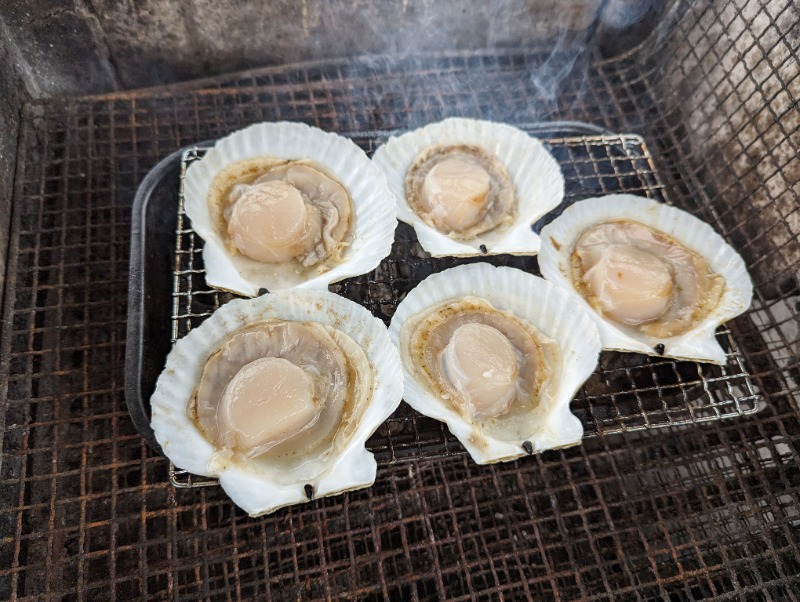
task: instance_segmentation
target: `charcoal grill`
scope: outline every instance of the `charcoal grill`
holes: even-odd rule
[[[0,345],[0,593],[11,599],[340,599],[654,599],[786,600],[800,597],[800,426],[798,416],[800,216],[799,13],[787,2],[672,3],[647,41],[625,55],[607,59],[584,52],[554,92],[530,76],[555,56],[549,47],[433,53],[393,60],[372,57],[282,65],[184,84],[107,95],[30,101],[21,110]],[[209,141],[257,121],[290,118],[349,135],[369,153],[391,132],[428,123],[452,114],[511,121],[543,138],[566,172],[568,201],[617,190],[644,194],[677,205],[712,223],[745,257],[756,287],[753,308],[717,332],[729,355],[724,368],[608,353],[573,405],[589,434],[582,445],[494,466],[476,466],[444,428],[403,406],[368,442],[380,462],[375,486],[250,519],[229,501],[219,487],[181,472],[150,447],[128,413],[127,403],[149,398],[147,371],[126,369],[126,335],[146,358],[159,355],[226,298],[204,289],[198,244],[180,210],[180,172]],[[128,322],[131,243],[151,228],[134,209],[134,195],[149,172],[171,154],[162,186],[174,188],[172,223],[160,224],[169,241],[166,279],[141,303],[166,320],[155,341]],[[399,297],[425,276],[456,261],[429,259],[415,249],[413,231],[401,225],[392,254],[375,272],[332,287],[388,321]],[[536,272],[536,259],[500,258],[493,260]]]

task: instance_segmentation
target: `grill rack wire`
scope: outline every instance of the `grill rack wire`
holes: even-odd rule
[[[552,56],[547,48],[464,51],[398,60],[325,61],[248,71],[193,84],[85,98],[39,100],[23,108],[17,155],[0,345],[0,591],[12,600],[217,600],[445,599],[460,600],[545,599],[605,602],[620,600],[799,600],[800,583],[800,388],[797,274],[800,270],[797,173],[798,38],[800,27],[793,0],[695,2],[676,0],[652,39],[626,57],[605,61],[581,54],[554,96],[534,85],[529,76]],[[155,164],[174,150],[265,120],[300,120],[334,131],[383,130],[414,127],[454,114],[523,123],[570,119],[597,124],[616,132],[643,132],[667,196],[714,225],[744,256],[756,287],[752,310],[728,324],[765,408],[737,420],[589,438],[581,445],[506,464],[478,467],[463,455],[383,464],[376,486],[249,519],[215,486],[178,491],[168,482],[168,462],[149,449],[130,421],[123,394],[131,206],[137,186]]]
[[[577,395],[571,407],[584,424],[585,437],[698,424],[755,413],[764,405],[744,366],[742,355],[729,329],[723,326],[716,333],[728,357],[724,367],[605,351],[595,374]],[[565,174],[565,201],[556,214],[574,202],[590,196],[589,189],[604,194],[619,192],[644,195],[669,202],[643,137],[630,134],[593,135],[548,137],[541,140],[559,161]],[[182,153],[173,281],[171,339],[173,344],[235,295],[208,287],[205,283],[201,240],[194,232],[184,211],[183,180],[189,164],[202,158],[209,148],[196,146]],[[333,285],[332,290],[362,304],[388,323],[402,296],[431,273],[466,261],[453,258],[432,258],[419,249],[412,228],[401,223],[391,254],[374,272]],[[420,458],[440,458],[467,453],[443,423],[427,418],[404,404],[368,440],[367,447],[382,465]],[[219,483],[216,479],[194,475],[170,463],[169,480],[177,488],[207,487]],[[541,276],[535,257],[488,256],[479,259],[497,265],[512,265]],[[394,132],[371,131],[345,134],[370,154]],[[551,214],[533,226],[536,231],[555,216]],[[537,133],[542,127],[522,126],[531,133]],[[401,273],[397,265],[408,266]]]

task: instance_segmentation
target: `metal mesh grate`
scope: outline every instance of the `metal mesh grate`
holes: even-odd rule
[[[750,126],[715,112],[714,99],[674,108],[684,97],[667,77],[685,70],[716,84],[735,75],[674,52],[705,39],[728,61],[741,59],[736,48],[772,56],[791,38],[763,36],[760,21],[773,30],[791,2],[746,2],[748,15],[734,2],[688,5],[654,67],[643,57],[591,66],[582,76],[565,80],[556,101],[534,86],[527,74],[544,56],[503,52],[439,56],[410,62],[301,65],[237,75],[246,85],[208,91],[177,89],[38,103],[25,108],[19,144],[0,350],[0,593],[18,600],[247,599],[513,599],[658,600],[662,599],[795,600],[800,584],[800,503],[796,288],[770,287],[800,269],[800,260],[792,255],[791,212],[781,205],[765,211],[764,235],[753,234],[760,216],[735,213],[754,195],[791,201],[797,197],[765,178],[731,179],[722,164],[724,144],[692,147],[687,113],[704,114],[729,133],[733,149]],[[705,217],[744,251],[756,279],[756,307],[728,325],[765,408],[755,415],[713,423],[593,437],[579,446],[501,465],[477,467],[464,455],[393,462],[387,454],[372,488],[281,510],[268,517],[250,520],[216,487],[177,490],[169,484],[169,462],[149,451],[129,420],[123,394],[131,204],[136,188],[157,161],[180,147],[219,137],[258,120],[297,119],[340,132],[414,127],[453,113],[523,123],[557,119],[590,121],[616,131],[644,132],[653,158],[635,171],[658,174],[662,196]],[[729,98],[744,105],[770,106],[768,89],[786,92],[800,80],[777,61],[771,75],[731,82]],[[767,158],[788,179],[792,173],[777,149],[758,137],[754,165]],[[789,136],[780,144],[798,153],[796,112],[775,111]],[[759,268],[776,265],[775,278]]]
[[[573,402],[572,409],[584,424],[586,437],[712,421],[757,412],[760,400],[743,365],[742,356],[728,329],[721,328],[717,336],[727,351],[728,363],[722,367],[606,351],[601,358],[600,366]],[[653,168],[652,159],[642,138],[634,135],[603,135],[595,136],[544,138],[543,142],[560,163],[566,179],[564,208],[588,196],[618,192],[646,195],[664,201],[664,188]],[[466,260],[433,258],[420,251],[412,228],[401,223],[391,255],[372,273],[334,285],[331,289],[370,309],[388,324],[400,299],[429,274],[462,263]],[[172,323],[172,343],[182,337],[235,295],[210,289],[205,283],[201,239],[194,233],[184,213],[181,193],[176,233]],[[404,404],[370,439],[367,446],[383,464],[419,457],[442,457],[466,452],[441,422],[423,416]],[[535,257],[489,257],[479,259],[498,265],[510,265],[540,275]],[[206,486],[216,482],[172,467],[169,480],[178,487]],[[388,137],[387,132],[362,132],[348,135],[370,154]],[[207,148],[195,147],[182,155],[181,180],[189,163],[202,158]]]

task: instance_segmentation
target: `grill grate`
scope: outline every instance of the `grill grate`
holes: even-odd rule
[[[612,352],[603,352],[599,368],[572,402],[572,409],[584,424],[586,437],[707,422],[754,413],[762,406],[744,366],[742,355],[728,328],[719,328],[718,338],[727,351],[728,363],[722,367]],[[598,135],[594,136],[541,138],[548,149],[557,158],[565,175],[565,198],[562,208],[591,195],[621,192],[644,195],[668,202],[644,140],[637,135]],[[333,285],[331,289],[367,307],[388,324],[399,301],[427,275],[470,260],[431,257],[419,250],[412,227],[401,223],[391,253],[374,272]],[[182,182],[176,232],[173,290],[172,344],[187,333],[235,295],[209,288],[205,283],[201,239],[195,234],[183,210]],[[382,464],[399,462],[421,457],[437,458],[467,453],[442,423],[421,415],[404,403],[370,439],[367,446]],[[180,488],[214,485],[217,480],[196,476],[171,465],[170,482]],[[510,265],[540,275],[535,257],[490,256],[478,259],[498,265]],[[390,135],[385,132],[362,132],[347,134],[370,155]],[[189,164],[203,157],[208,148],[194,147],[182,154],[181,181]],[[545,220],[533,227],[540,230]]]
[[[25,108],[19,142],[0,343],[0,593],[12,600],[96,600],[405,599],[486,600],[532,598],[564,600],[797,600],[800,587],[800,434],[797,308],[800,291],[787,280],[800,269],[792,232],[798,204],[793,175],[800,126],[796,110],[781,102],[798,85],[796,28],[786,26],[792,0],[679,4],[679,25],[629,60],[600,63],[565,79],[555,100],[530,83],[530,71],[549,55],[508,51],[452,54],[399,62],[328,62],[255,71],[220,80],[216,90],[177,88],[38,102]],[[123,393],[131,208],[135,191],[150,169],[171,152],[262,120],[296,119],[339,132],[415,127],[452,114],[526,123],[555,119],[589,121],[616,131],[644,132],[653,161],[637,165],[636,173],[658,173],[659,194],[707,219],[744,253],[757,289],[754,309],[727,325],[765,407],[755,415],[707,424],[591,437],[578,446],[502,465],[477,466],[462,454],[434,459],[418,456],[399,463],[384,458],[374,487],[248,519],[216,486],[178,491],[169,484],[169,462],[149,450],[129,419]],[[755,139],[748,165],[776,166],[756,178],[729,175],[754,124],[717,105],[710,88],[754,115],[772,111],[789,137]],[[726,68],[745,57],[765,56],[756,80]],[[712,143],[693,146],[691,134],[704,124],[725,134]],[[706,52],[711,64],[684,55]],[[660,61],[647,59],[653,47]]]

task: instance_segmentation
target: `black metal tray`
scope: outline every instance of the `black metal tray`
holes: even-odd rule
[[[174,340],[186,334],[232,295],[209,289],[204,281],[201,254],[202,242],[191,230],[189,220],[182,213],[180,180],[187,163],[198,158],[213,141],[182,149],[166,157],[146,176],[138,190],[133,206],[126,357],[126,400],[134,424],[152,449],[161,451],[150,426],[150,397]],[[717,335],[728,354],[728,363],[721,367],[640,355],[603,352],[598,368],[571,405],[589,436],[703,422],[757,412],[760,403],[729,330],[721,328]],[[664,201],[664,190],[644,141],[639,136],[614,134],[590,125],[560,122],[519,126],[543,140],[563,169],[567,187],[563,208],[580,199],[617,191],[645,195]],[[331,290],[363,304],[386,323],[404,294],[432,272],[475,260],[517,267],[539,275],[536,257],[499,256],[473,259],[431,258],[419,249],[412,228],[400,223],[392,252],[374,272],[332,285]],[[463,453],[463,449],[442,424],[419,415],[404,403],[371,438],[367,445],[381,462],[394,462],[420,456],[431,457]],[[357,132],[347,134],[369,154],[393,132]],[[537,230],[556,216],[557,210],[532,227]]]

